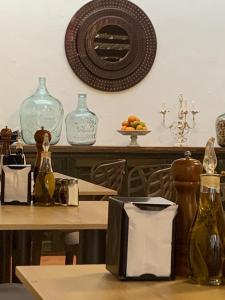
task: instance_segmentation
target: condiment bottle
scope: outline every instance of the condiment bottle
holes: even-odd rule
[[[40,168],[41,162],[41,153],[43,150],[43,143],[45,134],[47,133],[48,135],[49,143],[51,140],[51,134],[47,129],[46,131],[42,125],[41,129],[36,131],[34,136],[35,142],[36,140],[36,144],[37,152],[36,159],[34,167],[34,173],[33,177],[34,179],[34,183],[36,180],[36,178]]]
[[[185,158],[178,159],[173,162],[171,168],[171,172],[173,179],[174,185],[176,192],[176,202],[178,205],[178,211],[176,219],[176,241],[175,254],[175,274],[182,276],[188,276],[188,238],[190,229],[192,225],[197,212],[196,194],[199,188],[200,182],[200,176],[203,168],[201,162],[195,159],[192,159],[190,151],[185,151]]]
[[[41,153],[41,165],[38,174],[36,178],[34,192],[34,204],[38,206],[53,206],[54,204],[55,179],[54,176],[51,163],[51,153],[49,150],[49,142],[48,133],[45,133],[44,137],[43,146],[43,150]]]
[[[68,180],[66,179],[62,179],[61,184],[61,186],[59,192],[59,198],[60,200],[59,199],[60,204],[62,204],[66,205],[68,200]]]
[[[215,138],[211,138],[207,143],[203,165],[206,171],[206,174],[201,174],[201,183],[199,205],[196,219],[190,231],[189,250],[188,259],[189,257],[190,277],[191,282],[201,284],[220,285],[223,280],[223,273],[225,254],[225,226],[224,213],[220,197],[220,175],[213,173],[217,162],[213,146]]]
[[[67,204],[73,206],[78,206],[79,204],[79,192],[78,183],[78,179],[69,179],[68,182],[68,197]]]
[[[18,130],[17,137],[17,138],[15,146],[15,153],[17,157],[16,159],[18,162],[18,164],[24,164],[24,165],[26,164],[26,160],[25,155],[23,149],[23,144],[21,134]]]

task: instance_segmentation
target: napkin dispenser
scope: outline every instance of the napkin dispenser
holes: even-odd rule
[[[4,165],[2,166],[1,189],[1,203],[4,204],[27,204],[30,202],[31,198],[31,165]]]
[[[171,280],[175,278],[174,265],[175,224],[174,220],[177,212],[177,205],[170,201],[160,197],[109,197],[108,221],[108,225],[106,251],[106,269],[116,276],[121,280]]]

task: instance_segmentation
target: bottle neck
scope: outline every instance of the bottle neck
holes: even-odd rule
[[[21,142],[17,142],[16,145],[16,152],[15,150],[16,154],[23,154],[23,146]]]
[[[41,152],[41,161],[40,172],[45,172],[50,173],[48,172],[53,172],[52,168],[51,159],[51,152]]]
[[[49,93],[46,86],[46,78],[44,77],[39,77],[39,84],[37,89],[35,93],[36,94],[40,95],[44,95],[49,94]]]
[[[200,213],[208,213],[212,214],[213,212],[218,210],[220,207],[220,175],[216,174],[208,175],[210,174],[203,174],[205,175],[201,175],[200,197],[199,204],[199,209]]]
[[[76,112],[77,111],[87,110],[87,99],[85,94],[79,94],[78,97],[78,103],[76,108]]]

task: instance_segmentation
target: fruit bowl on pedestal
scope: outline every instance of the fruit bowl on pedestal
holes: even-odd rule
[[[137,141],[138,136],[142,136],[147,134],[151,132],[150,130],[135,130],[131,131],[127,130],[118,130],[116,131],[123,135],[129,135],[131,140],[130,141],[129,145],[127,146],[140,146]]]

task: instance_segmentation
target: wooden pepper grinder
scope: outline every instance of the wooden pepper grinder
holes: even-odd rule
[[[41,127],[41,129],[36,131],[34,136],[35,142],[36,140],[36,144],[37,152],[36,159],[34,167],[34,183],[36,180],[37,174],[38,174],[41,162],[41,153],[43,150],[43,142],[45,134],[47,133],[49,138],[49,143],[51,140],[51,133],[47,130],[44,129],[44,127]]]
[[[4,155],[9,155],[11,154],[10,145],[10,144],[12,133],[11,128],[10,130],[7,126],[1,130],[1,138],[3,145],[2,144],[2,149],[1,154]]]
[[[185,154],[185,158],[175,160],[172,164],[171,169],[174,185],[176,192],[176,201],[178,205],[178,212],[176,220],[176,233],[175,268],[175,274],[181,276],[188,276],[188,239],[189,231],[193,223],[197,210],[196,193],[200,185],[200,175],[203,169],[201,162],[197,160],[190,157],[192,152],[186,150]]]

